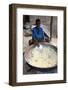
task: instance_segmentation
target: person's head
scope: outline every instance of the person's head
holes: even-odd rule
[[[40,27],[40,19],[36,19],[36,26],[39,27]]]

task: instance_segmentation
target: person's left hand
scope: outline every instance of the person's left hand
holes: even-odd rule
[[[39,42],[37,40],[33,42],[35,43],[33,44],[38,45]]]

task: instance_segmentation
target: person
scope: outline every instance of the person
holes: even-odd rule
[[[48,35],[44,32],[42,27],[40,27],[40,23],[41,25],[40,21],[41,23],[40,19],[36,19],[36,25],[32,30],[32,41],[29,42],[29,45],[35,43],[46,41],[49,41],[49,39]],[[32,42],[32,43],[31,44],[31,42]]]

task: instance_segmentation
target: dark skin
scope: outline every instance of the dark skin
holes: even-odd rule
[[[40,21],[37,21],[36,23],[36,27],[39,28],[40,28]]]
[[[34,39],[30,40],[29,41],[29,45],[36,44],[34,45],[39,45],[39,41],[37,40],[32,40]],[[36,20],[36,26],[38,29],[36,30],[39,30],[40,26],[40,20]],[[49,38],[48,40],[44,40],[42,41],[49,42]],[[41,40],[40,42],[42,42]]]

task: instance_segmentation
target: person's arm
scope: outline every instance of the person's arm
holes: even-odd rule
[[[34,29],[32,31],[32,40],[34,41],[35,40],[35,36]]]
[[[44,38],[46,42],[47,42],[51,41],[49,40],[49,36],[44,32],[44,37],[46,38]]]
[[[48,38],[50,37],[44,32],[44,36]]]

